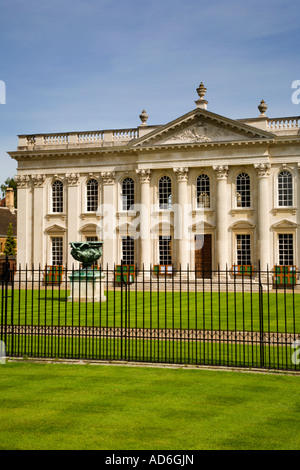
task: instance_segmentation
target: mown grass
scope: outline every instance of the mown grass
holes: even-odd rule
[[[155,450],[206,450],[213,449],[294,450],[299,449],[299,376],[275,375],[216,371],[107,366],[12,363],[0,366],[1,412],[0,449],[43,450],[54,449]]]
[[[132,291],[126,296],[119,291],[106,291],[107,301],[94,303],[86,302],[66,302],[70,292],[63,290],[20,290],[14,289],[13,310],[10,297],[5,305],[5,299],[0,297],[1,319],[3,325],[5,314],[7,324],[32,325],[106,326],[111,327],[124,326],[142,328],[178,328],[249,331],[259,331],[261,326],[259,297],[258,293],[223,292],[219,293],[185,292],[158,292],[136,292]],[[263,331],[300,333],[300,295],[288,293],[272,293],[263,295]]]
[[[203,341],[186,341],[182,339],[158,340],[146,338],[138,339],[131,335],[125,335],[121,338],[107,335],[96,337],[76,332],[70,336],[62,335],[6,335],[5,342],[8,355],[17,357],[56,358],[120,361],[145,362],[225,366],[274,369],[300,371],[298,362],[292,361],[296,350],[289,346],[272,346],[272,344],[264,344],[263,347],[257,342],[245,344],[237,340],[236,343],[211,341],[207,339]]]

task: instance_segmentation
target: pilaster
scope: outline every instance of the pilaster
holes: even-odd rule
[[[33,230],[32,217],[32,207],[31,196],[30,175],[17,175],[15,178],[17,185],[18,206],[17,215],[18,234],[17,245],[17,266],[21,265],[21,269],[25,269],[27,263],[30,270],[32,261],[32,245],[31,234]]]
[[[65,258],[70,269],[71,269],[72,265],[76,266],[78,264],[70,254],[71,251],[69,243],[79,241],[78,223],[79,217],[79,183],[80,175],[77,173],[74,173],[65,175],[65,180],[67,184],[67,238],[65,241],[65,249],[66,251]]]
[[[189,169],[185,167],[183,168],[174,168],[173,170],[176,175],[177,179],[178,189],[178,201],[179,209],[176,213],[176,224],[178,225],[177,229],[179,237],[177,242],[178,242],[178,267],[180,266],[183,271],[187,270],[188,266],[190,263],[190,240],[187,239],[186,234],[187,233],[185,224],[186,220],[187,202],[187,193],[188,173]]]
[[[142,269],[143,265],[146,272],[150,269],[151,261],[151,248],[150,225],[150,191],[151,171],[148,169],[141,169],[136,171],[140,179],[141,193],[141,199],[140,222],[140,266]]]
[[[115,260],[116,260],[117,248],[116,220],[114,194],[115,173],[113,172],[102,172],[101,175],[103,196],[102,211],[102,235],[104,243],[103,246],[102,265],[105,270],[108,265],[108,269],[113,269]]]
[[[31,176],[33,205],[34,209],[33,215],[33,229],[32,233],[33,243],[33,264],[35,269],[39,269],[39,265],[43,269],[45,262],[44,232],[44,225],[45,203],[44,190],[46,178],[45,174],[36,174]]]
[[[260,267],[262,271],[266,271],[268,266],[270,268],[270,259],[269,255],[270,251],[269,230],[269,177],[271,165],[268,163],[262,163],[256,164],[254,166],[257,172],[258,178],[258,193],[257,214],[258,227],[257,231],[258,239],[258,258],[260,261]]]
[[[216,226],[216,263],[219,267],[221,271],[225,271],[229,262],[228,255],[228,218],[227,195],[227,185],[228,171],[229,167],[226,165],[220,165],[218,166],[213,166],[213,170],[215,171],[217,180],[217,184],[216,219],[217,217]]]

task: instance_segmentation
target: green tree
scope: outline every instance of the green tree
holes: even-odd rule
[[[0,187],[1,189],[3,198],[5,195],[7,187],[8,188],[12,188],[14,191],[14,204],[16,209],[17,207],[17,184],[13,178],[9,177],[8,177],[3,184],[2,183]]]
[[[14,236],[13,235],[13,228],[11,223],[10,223],[8,228],[7,237],[4,246],[4,253],[8,255],[15,255],[16,253],[16,240]]]

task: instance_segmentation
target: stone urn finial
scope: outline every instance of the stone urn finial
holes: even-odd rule
[[[146,122],[148,118],[148,115],[144,109],[140,115],[139,114],[139,118],[140,118],[142,122],[141,126],[145,126],[147,125]]]
[[[202,82],[201,82],[199,86],[196,91],[197,91],[198,95],[199,95],[200,99],[203,99],[205,95],[207,90],[204,86]]]
[[[262,101],[261,99],[260,105],[259,103],[258,108],[261,114],[261,116],[265,116],[265,111],[266,111],[268,107],[263,99]]]
[[[197,108],[206,109],[207,109],[208,100],[207,102],[204,98],[207,90],[204,86],[202,82],[201,82],[199,86],[196,90],[199,97],[200,98],[196,101],[195,101]]]

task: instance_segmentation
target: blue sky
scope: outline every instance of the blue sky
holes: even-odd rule
[[[224,1],[212,0],[12,0],[0,0],[0,79],[6,84],[6,104],[0,104],[0,183],[16,173],[16,162],[8,156],[7,151],[15,150],[18,144],[17,134],[25,134],[135,127],[140,124],[139,115],[144,107],[149,115],[148,124],[164,124],[195,108],[196,89],[202,80],[207,89],[208,110],[232,118],[256,117],[259,113],[257,107],[262,98],[268,105],[267,115],[274,117],[300,115],[300,106],[292,103],[292,82],[300,79],[300,47],[299,4],[297,0],[230,0]]]

